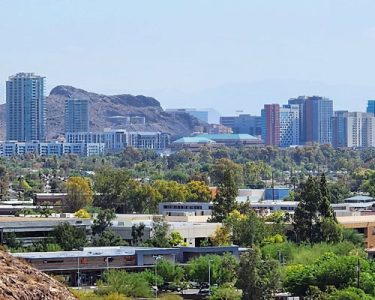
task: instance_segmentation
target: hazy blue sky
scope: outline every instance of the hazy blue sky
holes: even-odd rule
[[[375,98],[375,1],[371,0],[312,0],[206,1],[152,0],[148,1],[102,0],[0,0],[0,81],[0,98],[4,99],[5,81],[9,75],[22,71],[32,71],[47,77],[47,93],[55,85],[66,84],[101,93],[124,93],[143,94],[156,97],[164,107],[212,107],[224,113],[231,113],[237,109],[256,114],[264,103],[285,103],[290,96],[318,94],[332,98],[337,109],[364,110],[367,98]]]

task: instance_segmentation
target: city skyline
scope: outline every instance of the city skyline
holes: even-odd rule
[[[46,92],[58,84],[70,85],[90,91],[105,94],[142,94],[157,98],[164,108],[180,107],[189,102],[193,108],[215,107],[222,115],[232,114],[237,109],[254,115],[265,103],[283,103],[291,97],[320,95],[335,100],[335,110],[363,111],[368,99],[375,99],[375,85],[372,79],[372,71],[375,66],[372,53],[375,49],[375,22],[370,14],[375,8],[373,1],[346,2],[321,0],[312,2],[290,1],[238,1],[234,4],[223,1],[207,1],[198,3],[165,1],[158,2],[142,1],[135,3],[128,1],[78,1],[63,0],[44,3],[25,1],[1,2],[0,7],[0,33],[9,46],[0,48],[0,80],[5,81],[8,75],[20,72],[33,72],[47,76]],[[5,87],[0,85],[0,103],[5,103]]]

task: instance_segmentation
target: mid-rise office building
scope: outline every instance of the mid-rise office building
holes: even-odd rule
[[[265,145],[279,146],[280,142],[280,108],[279,104],[266,104],[261,112],[262,128],[262,139]]]
[[[370,113],[356,112],[349,112],[347,119],[347,147],[375,147],[375,119],[374,115]]]
[[[288,100],[288,104],[291,105],[298,105],[299,109],[299,140],[301,144],[305,141],[304,132],[304,108],[305,100],[309,97],[305,96],[300,96],[296,98],[292,98]]]
[[[237,116],[228,116],[220,117],[220,124],[225,126],[231,128],[234,134],[248,134],[254,136],[261,136],[262,126],[261,116],[255,116],[248,114],[241,114]]]
[[[89,100],[85,99],[66,99],[65,102],[65,132],[89,132]]]
[[[334,117],[332,118],[333,138],[333,147],[375,147],[375,117],[372,113],[354,112],[340,111],[336,111]]]
[[[46,135],[45,131],[46,121],[45,82],[45,77],[38,76],[33,73],[19,73],[13,76],[10,76],[6,84],[6,140],[25,141],[44,141]]]
[[[194,117],[203,122],[208,123],[208,116],[209,112],[205,110],[199,110],[192,108],[181,108],[179,109],[166,109],[166,112],[173,113],[186,113]]]
[[[304,111],[303,116],[304,122],[303,127],[304,133],[303,135],[305,143],[311,143],[313,142],[321,144],[332,144],[332,128],[333,106],[333,101],[327,98],[316,96],[307,97],[304,104]]]
[[[280,109],[280,147],[288,147],[292,145],[299,145],[300,141],[300,135],[299,128],[300,130],[299,113],[299,105],[283,105]]]
[[[136,148],[142,149],[165,150],[170,143],[170,135],[162,132],[130,132],[124,129],[108,129],[102,132],[79,132],[73,133],[69,132],[65,134],[65,138],[68,143],[103,143],[105,146],[105,152],[110,153],[122,151],[125,147],[130,146]]]
[[[348,111],[335,111],[332,120],[332,144],[334,148],[345,147],[347,147],[348,129]]]

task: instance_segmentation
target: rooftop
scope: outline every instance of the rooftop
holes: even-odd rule
[[[249,134],[203,134],[205,135],[201,135],[195,136],[201,138],[206,138],[212,140],[252,140],[256,141],[259,139]]]
[[[180,249],[176,248],[166,248],[144,247],[135,247],[119,246],[114,247],[87,247],[82,250],[65,251],[49,252],[37,252],[15,253],[11,254],[16,257],[27,258],[32,258],[34,259],[39,258],[43,259],[48,258],[56,258],[81,257],[111,256],[134,255],[136,251],[147,251],[152,250],[156,252],[162,250],[177,251]]]
[[[196,137],[184,137],[177,140],[172,143],[180,144],[184,143],[189,144],[197,143],[198,144],[204,144],[208,143],[209,144],[216,143],[216,142],[210,139],[205,137],[198,136]]]
[[[347,216],[337,217],[337,221],[342,224],[346,224],[365,223],[375,223],[375,215],[364,215],[362,216]]]
[[[374,201],[374,198],[369,196],[359,195],[355,195],[355,196],[348,198],[344,199],[345,202],[369,202]]]

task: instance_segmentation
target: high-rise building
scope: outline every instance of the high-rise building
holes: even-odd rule
[[[332,120],[332,144],[334,148],[345,147],[347,147],[348,132],[348,123],[347,125],[348,117],[348,111],[335,111]]]
[[[80,132],[89,132],[89,101],[86,99],[65,99],[65,133],[69,132],[73,133]]]
[[[303,135],[305,143],[309,143],[313,142],[321,144],[332,144],[332,127],[333,105],[333,101],[327,98],[316,96],[311,97],[307,97],[304,104],[303,121],[304,125],[303,127],[304,133]]]
[[[233,128],[235,125],[235,123],[237,116],[221,116],[220,119],[220,124],[224,126],[229,128]]]
[[[366,112],[369,113],[373,113],[371,114],[375,115],[375,100],[368,100],[368,102]]]
[[[300,96],[296,98],[292,98],[288,100],[288,104],[291,105],[298,105],[299,109],[299,134],[300,134],[299,138],[300,144],[303,144],[305,140],[304,133],[304,108],[305,100],[309,97],[305,96]]]
[[[46,113],[45,109],[46,105],[44,86],[45,77],[38,76],[33,73],[19,73],[13,76],[10,76],[6,84],[6,139],[25,142],[26,141],[44,141],[46,134],[45,130],[46,120]]]
[[[267,145],[279,146],[280,142],[280,108],[279,104],[266,104],[261,112],[262,124],[262,138],[263,142]]]
[[[350,112],[347,116],[347,147],[375,147],[375,119],[374,115],[370,113],[356,112]]]
[[[223,125],[232,129],[233,133],[238,134],[249,134],[255,136],[261,136],[261,128],[262,130],[261,117],[259,116],[253,116],[249,114],[241,114],[237,116],[220,117],[220,124]]]
[[[186,113],[194,117],[203,122],[208,123],[208,118],[209,112],[206,110],[198,110],[194,108],[178,108],[176,109],[166,109],[166,112],[173,113]]]
[[[300,116],[299,109],[299,105],[283,105],[280,109],[280,147],[288,147],[292,145],[300,145],[300,135],[299,128],[300,130],[299,114]]]

